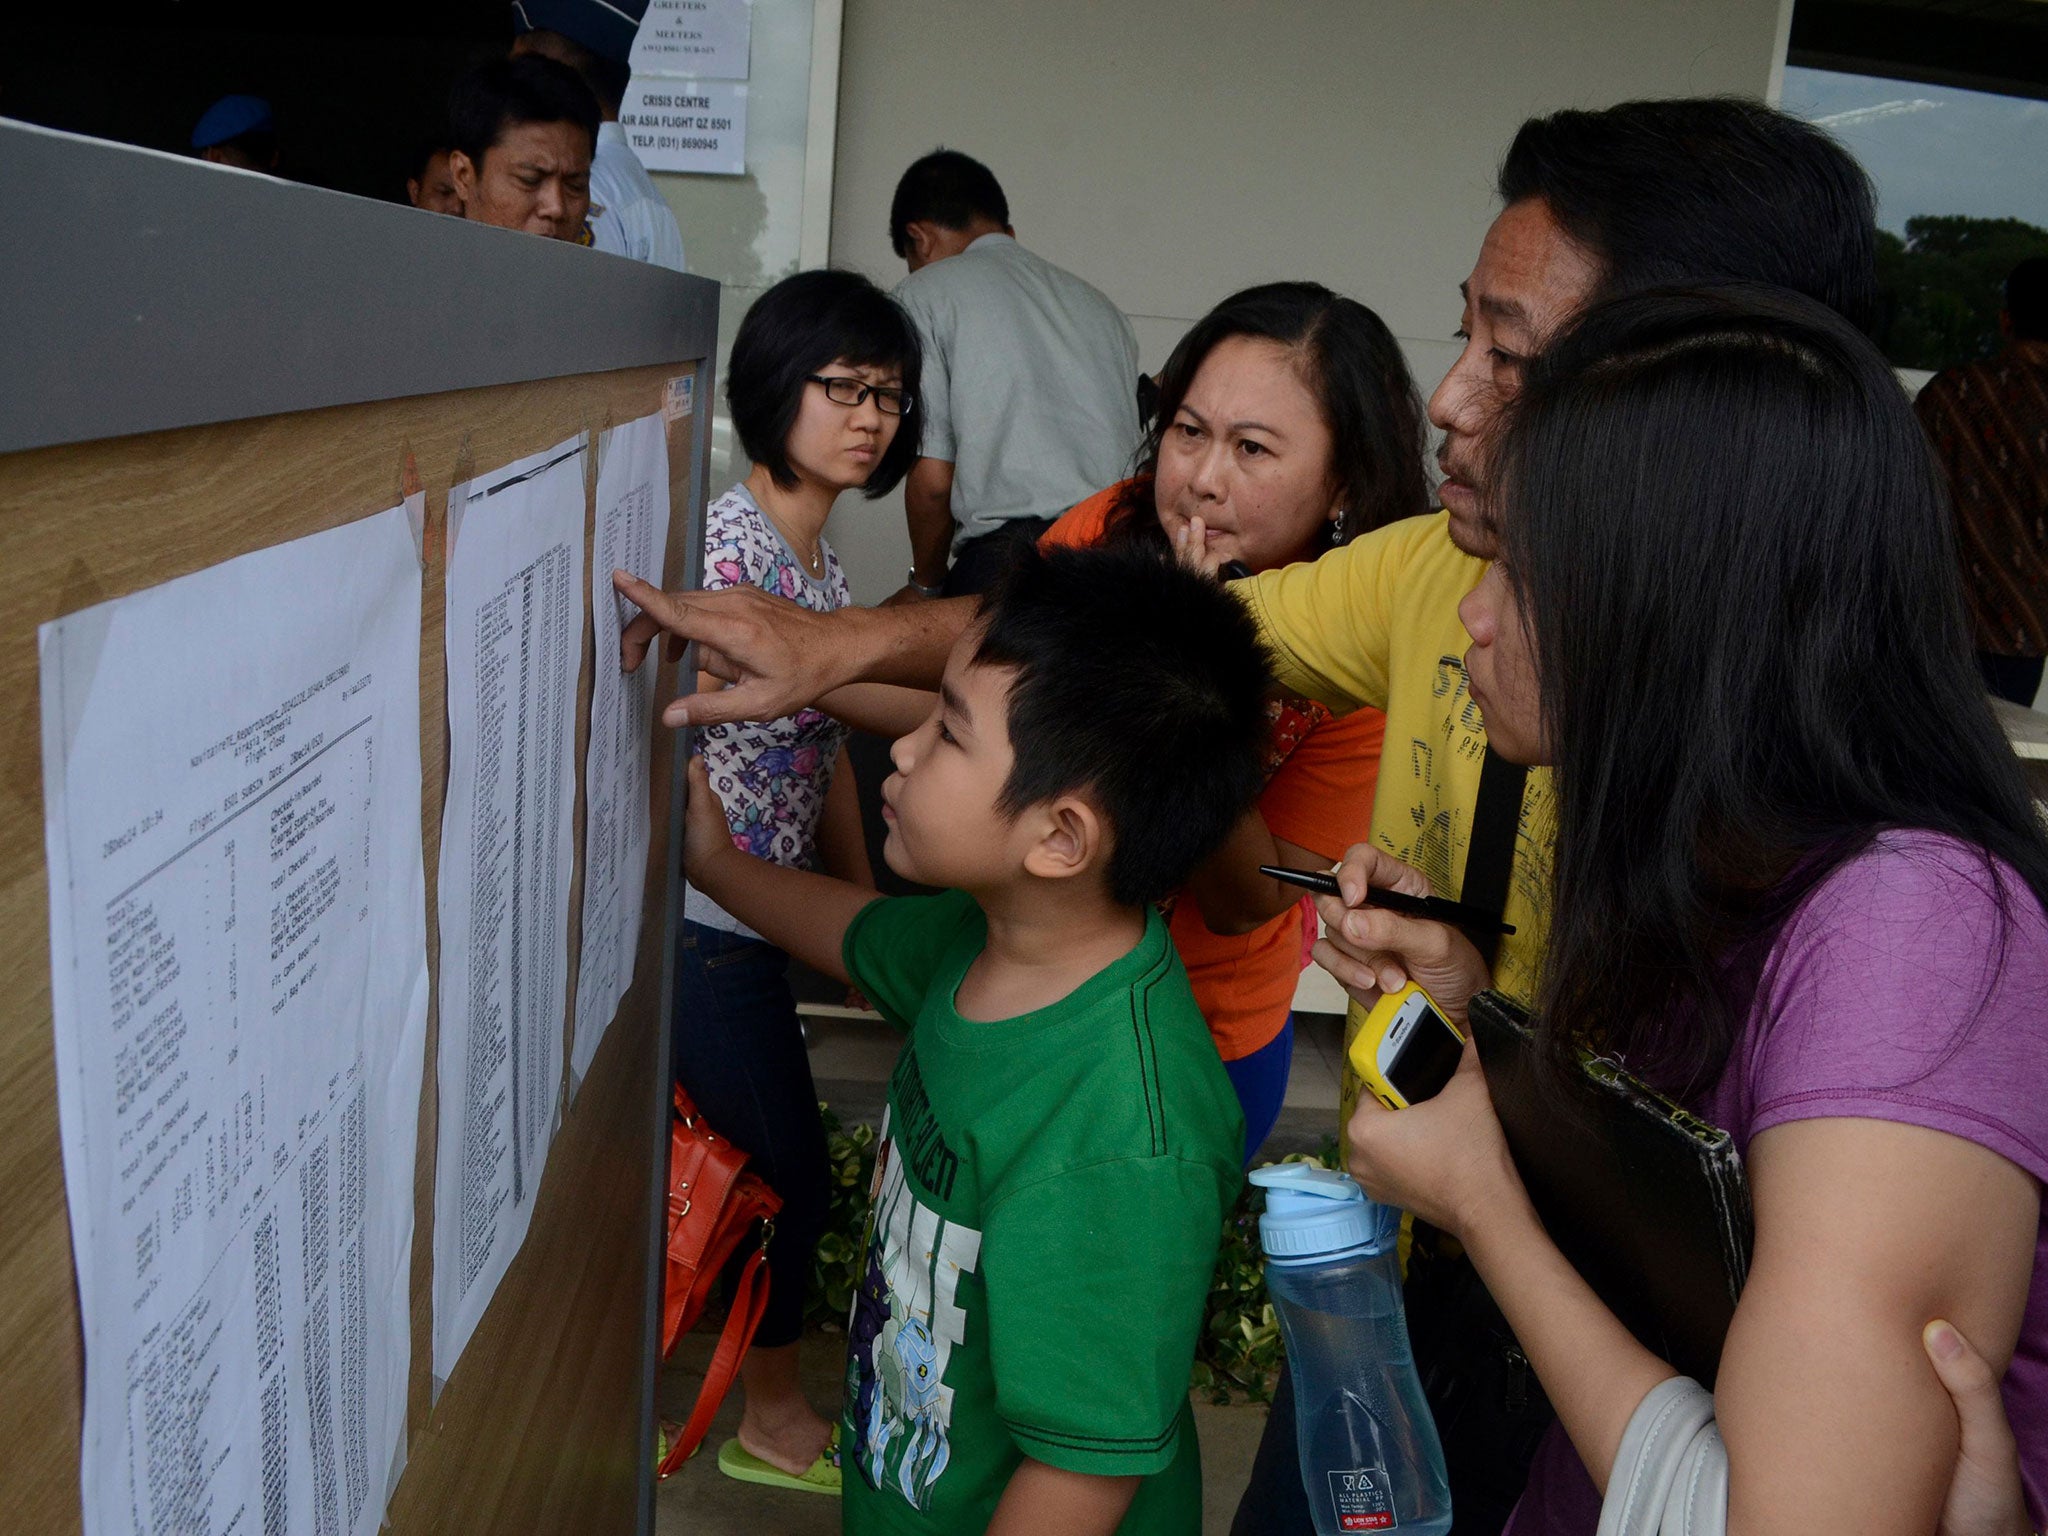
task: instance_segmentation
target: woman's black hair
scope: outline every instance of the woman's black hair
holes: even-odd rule
[[[1113,901],[1131,907],[1157,901],[1181,886],[1245,814],[1261,787],[1270,670],[1248,609],[1216,583],[1178,564],[1165,551],[1133,546],[1039,550],[1027,542],[982,606],[974,662],[1012,669],[1006,723],[1014,759],[997,804],[1004,816],[1073,791],[1091,796],[1112,830],[1107,883]]]
[[[2017,761],[1993,714],[1970,654],[1945,490],[1907,399],[1883,356],[1849,323],[1817,302],[1778,289],[1654,290],[1594,307],[1534,363],[1503,424],[1488,508],[1537,661],[1544,734],[1556,757],[1552,907],[1540,1008],[1560,1066],[1575,1046],[1596,1043],[1680,1095],[1712,1086],[1744,1022],[1768,946],[1805,896],[1885,829],[1932,829],[1998,858],[2048,907],[2048,849]],[[2011,879],[1992,880],[2006,915],[2024,894]]]
[[[766,468],[777,485],[794,486],[797,478],[786,455],[786,440],[798,413],[808,377],[835,363],[896,369],[913,406],[900,418],[895,435],[862,488],[866,497],[880,497],[901,483],[918,456],[920,412],[916,403],[922,353],[908,317],[890,296],[859,273],[822,269],[798,273],[779,282],[756,300],[741,322],[727,364],[726,395],[734,428],[750,460]]]
[[[1164,542],[1151,495],[1161,444],[1202,364],[1217,345],[1236,336],[1270,340],[1298,352],[1304,378],[1332,435],[1333,475],[1346,516],[1341,540],[1431,509],[1430,487],[1425,470],[1426,422],[1423,403],[1392,333],[1372,310],[1317,283],[1290,280],[1247,288],[1224,299],[1186,333],[1157,377],[1158,398],[1137,454],[1137,473],[1109,514],[1109,538]]]

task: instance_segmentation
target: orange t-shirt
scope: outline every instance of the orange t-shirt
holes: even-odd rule
[[[1364,707],[1340,718],[1320,704],[1289,696],[1269,703],[1273,725],[1259,810],[1273,836],[1335,862],[1347,848],[1368,838],[1385,722],[1381,711]],[[1313,910],[1306,902],[1294,905],[1246,935],[1218,935],[1206,927],[1193,900],[1175,901],[1168,927],[1223,1060],[1246,1058],[1273,1040],[1285,1023],[1313,929]],[[1069,510],[1041,537],[1041,545],[1086,547],[1101,541],[1122,484],[1105,490]]]

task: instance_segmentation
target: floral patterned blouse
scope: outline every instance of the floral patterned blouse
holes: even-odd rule
[[[814,859],[817,826],[846,727],[825,713],[807,708],[778,720],[703,727],[695,735],[713,786],[724,804],[735,845],[751,854],[788,867],[807,867]],[[835,554],[821,536],[824,575],[814,578],[744,486],[736,484],[707,509],[703,587],[706,591],[751,584],[816,610],[832,611],[850,604],[850,589]],[[694,888],[686,891],[684,915],[690,921],[750,937],[760,937]]]

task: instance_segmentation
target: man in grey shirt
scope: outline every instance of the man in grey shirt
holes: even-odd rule
[[[911,271],[895,292],[916,327],[925,352],[919,401],[920,455],[905,486],[914,564],[899,600],[981,592],[1000,575],[1017,541],[1034,538],[1065,510],[1128,475],[1139,437],[1137,343],[1129,322],[1103,293],[1017,244],[1003,190],[987,167],[957,151],[939,150],[913,163],[898,184],[891,207],[891,242]]]

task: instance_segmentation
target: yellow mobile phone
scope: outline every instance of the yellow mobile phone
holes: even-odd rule
[[[1411,982],[1397,991],[1382,995],[1349,1047],[1348,1061],[1368,1091],[1390,1109],[1400,1109],[1438,1094],[1458,1069],[1465,1038],[1422,988]]]

